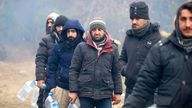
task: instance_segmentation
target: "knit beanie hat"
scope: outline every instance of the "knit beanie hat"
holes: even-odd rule
[[[93,20],[89,23],[90,29],[91,32],[94,28],[99,28],[105,31],[106,31],[106,24],[104,20],[101,19],[103,18],[97,17],[93,18]]]
[[[145,2],[141,1],[137,1],[139,2],[134,2],[130,4],[130,19],[138,18],[145,19],[149,19],[149,12],[147,11],[149,11],[148,7]]]
[[[57,17],[54,24],[54,27],[59,26],[59,25],[64,26],[68,19],[68,18],[62,15],[61,15]]]

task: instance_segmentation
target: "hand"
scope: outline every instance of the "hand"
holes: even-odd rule
[[[69,101],[73,103],[76,101],[78,95],[76,95],[78,94],[74,92],[70,92],[69,95]]]
[[[45,82],[44,80],[38,80],[37,83],[37,87],[39,87],[40,89],[44,86],[42,85],[46,83]]]
[[[114,94],[112,98],[112,103],[113,105],[117,104],[121,102],[121,95],[118,94]]]

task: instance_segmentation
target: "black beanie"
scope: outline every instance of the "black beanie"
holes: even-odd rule
[[[62,15],[61,15],[57,17],[54,24],[54,27],[59,26],[59,25],[64,26],[68,19],[68,18]]]
[[[141,1],[137,1],[139,2],[135,2],[131,3],[130,8],[130,19],[138,18],[145,19],[149,19],[149,12],[147,11],[149,11],[148,7],[145,2]]]

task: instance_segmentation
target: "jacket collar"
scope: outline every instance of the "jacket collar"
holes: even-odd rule
[[[170,37],[168,39],[174,44],[179,47],[183,49],[189,53],[192,52],[192,47],[190,42],[190,46],[189,44],[188,46],[184,44],[182,38],[181,40],[181,36],[180,32],[177,32],[177,30],[174,30]],[[177,28],[176,27],[176,29],[177,29]]]
[[[106,52],[112,52],[112,40],[110,35],[108,35],[110,34],[106,32],[106,34],[105,34],[107,38],[105,43],[102,49],[100,54]],[[87,44],[91,46],[96,49],[97,49],[95,45],[94,44],[93,40],[91,39],[90,32],[86,32],[85,36],[86,35]]]

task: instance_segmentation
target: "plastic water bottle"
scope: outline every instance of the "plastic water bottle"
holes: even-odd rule
[[[76,104],[75,103],[71,103],[71,101],[68,106],[68,108],[78,108]]]
[[[33,88],[32,93],[31,106],[35,108],[38,108],[38,105],[36,103],[38,99],[39,93],[39,88],[37,86]]]
[[[36,87],[36,81],[34,80],[29,80],[31,81],[27,81],[17,93],[18,94],[16,94],[19,99],[23,101],[27,99],[31,94],[34,87]]]
[[[35,86],[32,91],[31,107],[32,106],[34,108],[38,108],[37,102],[39,95],[39,88],[36,86]],[[40,88],[45,89],[46,87],[46,85],[44,83],[43,86]],[[37,84],[36,83],[36,85],[37,85]]]
[[[55,98],[53,94],[53,93],[50,92],[48,95],[48,96],[45,101],[45,108],[59,108],[59,104],[57,100]]]

